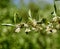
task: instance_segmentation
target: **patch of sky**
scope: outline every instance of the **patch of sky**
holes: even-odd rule
[[[24,0],[24,4],[28,5],[30,2],[31,1],[38,4],[38,5],[42,5],[42,7],[46,5],[44,4],[53,4],[54,2],[54,0]],[[18,7],[20,7],[20,0],[13,0],[13,3]]]
[[[18,7],[20,7],[19,3],[20,5],[20,0],[12,0],[13,4],[17,6]]]
[[[26,5],[29,4],[30,0],[24,0],[24,2]]]

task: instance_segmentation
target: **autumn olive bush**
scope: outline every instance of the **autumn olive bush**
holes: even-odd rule
[[[51,9],[48,5],[46,8],[46,10],[42,10],[44,11],[40,10],[40,8],[36,5],[37,6],[31,5],[29,5],[29,8],[24,8],[18,9],[14,7],[15,8],[9,7],[11,8],[7,8],[1,9],[0,7],[0,49],[60,49],[60,18],[57,14],[55,10]],[[46,11],[47,9],[48,11],[48,12]],[[49,12],[50,10],[52,12]],[[32,8],[33,7],[35,8]]]
[[[20,12],[21,16],[28,16],[26,17],[20,17],[19,12],[16,8],[16,10],[14,9],[13,11],[12,7],[10,10],[12,10],[11,13],[7,14],[5,13],[8,13],[10,11],[7,12],[7,9],[5,9],[6,11],[4,11],[4,15],[0,15],[5,17],[1,17],[1,20],[0,25],[1,23],[0,28],[0,49],[59,49],[60,45],[59,47],[60,44],[59,43],[60,39],[59,41],[60,27],[60,17],[56,15],[55,11],[53,15],[52,14],[53,18],[52,16],[51,20],[49,20],[46,18],[45,17],[40,19],[39,21],[33,18],[32,17],[30,8],[27,12],[26,10],[24,11],[23,9],[22,14]],[[8,16],[6,18],[5,14],[6,15]],[[11,16],[13,17],[10,17]]]

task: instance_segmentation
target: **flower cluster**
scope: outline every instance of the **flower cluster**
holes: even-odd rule
[[[21,28],[25,28],[24,32],[30,32],[34,30],[35,31],[41,31],[41,30],[47,33],[48,34],[53,33],[57,33],[57,29],[58,31],[60,28],[60,17],[56,15],[55,14],[51,21],[47,21],[46,23],[46,18],[41,18],[41,21],[36,21],[36,19],[33,19],[31,14],[31,10],[28,11],[29,16],[28,19],[29,19],[27,23],[23,23],[25,22],[22,23],[21,21],[21,23],[13,25],[11,24],[3,24],[1,25],[10,26],[15,26],[15,32],[19,33],[21,30]]]

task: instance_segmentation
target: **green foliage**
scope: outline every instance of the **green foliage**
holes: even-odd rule
[[[9,3],[10,0],[0,0],[0,7],[3,8],[7,7]]]
[[[60,16],[60,1],[56,1],[55,3],[57,8],[58,6],[57,11],[57,15]]]
[[[60,7],[60,5],[58,9],[57,7],[57,15],[53,15],[51,14],[54,10],[54,6],[49,4],[42,9],[39,7],[40,6],[34,3],[31,3],[27,6],[29,7],[25,7],[18,9],[15,7],[8,7],[9,5],[9,0],[0,0],[1,4],[0,2],[0,49],[60,49],[60,17],[58,16],[59,14],[58,10]],[[56,6],[58,7],[58,3]],[[30,14],[29,12],[30,10]],[[31,14],[31,18],[30,16]]]

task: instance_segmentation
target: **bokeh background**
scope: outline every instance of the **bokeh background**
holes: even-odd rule
[[[49,25],[48,22],[51,22],[54,27],[53,28],[56,29],[55,27],[58,23],[59,25],[58,27],[60,27],[60,22],[60,18],[59,19],[59,23],[55,22],[53,24],[52,19],[53,18],[56,16],[60,17],[59,16],[60,16],[60,1],[58,0],[0,0],[0,49],[60,49],[60,28],[56,30],[58,31],[57,32],[53,34],[53,33],[50,29],[51,33],[49,34],[46,33],[50,33],[45,31],[46,28],[45,27]],[[37,24],[38,27],[42,27],[44,29],[42,30],[35,31],[37,30],[35,27],[36,30],[32,30],[29,32],[25,32],[26,28],[22,26],[22,27],[19,28],[18,24],[22,23],[26,24],[25,23],[29,25],[30,26],[26,29],[32,29],[33,26],[31,24],[33,23],[29,24],[30,22],[30,20],[29,19],[31,14],[32,17],[31,17],[34,21],[34,19],[39,22],[40,21],[41,21],[40,24]],[[17,28],[17,32],[15,32],[16,30]],[[29,13],[29,11],[30,12],[30,16]],[[17,24],[18,27],[16,27]],[[54,14],[56,15],[53,15]]]

